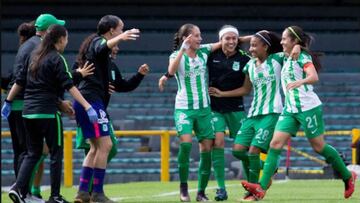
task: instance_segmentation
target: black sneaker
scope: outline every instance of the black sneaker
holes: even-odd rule
[[[204,191],[199,191],[197,192],[196,201],[199,202],[205,202],[209,201],[209,200]]]
[[[15,183],[10,189],[8,193],[9,198],[11,199],[13,203],[25,203],[25,197],[22,197],[21,193],[19,191],[15,185]]]
[[[215,200],[218,201],[224,201],[228,199],[227,191],[225,189],[219,188],[221,189],[217,189],[216,192]]]
[[[180,201],[183,202],[190,202],[190,197],[188,191],[188,184],[186,183],[181,183],[180,186]]]
[[[53,196],[49,197],[49,200],[45,202],[48,203],[70,203],[70,202],[66,200],[60,195],[61,196]]]

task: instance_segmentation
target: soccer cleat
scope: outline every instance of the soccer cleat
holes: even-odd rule
[[[12,203],[25,203],[25,198],[23,198],[19,191],[16,187],[15,184],[10,188],[10,189],[8,193],[9,198],[14,202]]]
[[[216,192],[215,200],[218,201],[224,201],[228,199],[227,191],[225,189],[219,188],[221,189],[217,189]]]
[[[66,200],[60,195],[61,196],[50,196],[48,201],[45,203],[70,203]]]
[[[242,202],[247,202],[258,201],[258,200],[255,196],[250,193],[250,195],[247,195],[249,196],[243,198],[241,201]]]
[[[199,202],[205,202],[209,201],[209,200],[204,191],[199,191],[197,192],[196,201]]]
[[[351,197],[351,196],[353,193],[355,189],[355,183],[357,176],[355,172],[353,171],[351,171],[351,176],[347,181],[346,179],[345,186],[344,196],[347,200],[347,198]]]
[[[244,197],[239,201],[245,201],[249,196],[253,196],[252,195],[251,193],[247,191],[244,195]]]
[[[186,183],[181,183],[180,186],[180,201],[183,202],[189,202],[191,201],[190,198],[188,191],[188,184]]]
[[[74,203],[89,203],[90,201],[90,196],[89,192],[82,191],[78,191],[78,192],[74,200]]]
[[[90,200],[91,203],[116,203],[116,202],[110,199],[107,196],[106,197],[104,193],[100,193],[92,192]]]
[[[264,198],[266,191],[262,189],[260,185],[259,184],[251,183],[250,183],[246,181],[242,181],[241,183],[244,188],[244,189],[253,194],[257,200],[260,200]]]

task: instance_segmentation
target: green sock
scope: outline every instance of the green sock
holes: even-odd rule
[[[213,148],[212,153],[212,160],[214,171],[215,178],[217,182],[219,188],[224,189],[225,189],[225,163],[224,152],[224,148]]]
[[[352,177],[350,172],[346,167],[343,161],[339,155],[336,149],[331,146],[327,144],[326,143],[324,147],[319,154],[325,157],[326,161],[331,164],[334,170],[339,172],[340,173],[343,180],[347,180]]]
[[[267,158],[264,165],[263,174],[261,179],[260,182],[261,187],[265,190],[267,189],[272,177],[273,176],[278,165],[278,160],[280,159],[281,149],[276,149],[270,148],[270,149],[268,152]]]
[[[41,193],[41,191],[40,186],[35,186],[33,185],[31,189],[31,194],[34,195],[40,195]]]
[[[200,155],[200,160],[198,174],[198,191],[205,191],[205,190],[207,186],[211,171],[211,152],[201,152]]]
[[[247,153],[247,151],[245,150],[233,150],[232,152],[233,156],[242,161],[243,168],[245,179],[248,180],[249,176],[249,159]]]
[[[250,154],[248,155],[249,159],[249,182],[254,183],[258,183],[260,170],[261,168],[260,159],[260,155],[258,154]]]
[[[184,142],[185,143],[181,143],[180,146],[178,154],[178,163],[179,175],[180,183],[187,183],[189,171],[189,164],[190,154],[192,146],[192,143]]]
[[[33,190],[32,189],[35,176],[41,163],[43,162],[47,155],[45,155],[43,154],[40,158],[38,162],[36,164],[32,172],[31,177],[29,183],[29,191]]]

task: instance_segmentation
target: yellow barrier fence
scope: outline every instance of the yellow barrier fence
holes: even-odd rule
[[[160,143],[161,141],[161,170],[160,179],[162,182],[166,182],[170,180],[170,136],[176,135],[176,131],[160,130],[138,130],[134,131],[115,131],[115,136],[160,136],[161,138]],[[64,131],[64,185],[67,187],[71,187],[73,184],[73,144],[72,140],[75,135],[76,131]],[[360,138],[360,129],[354,129],[351,131],[327,131],[324,135],[348,135],[352,134],[352,141],[354,142]],[[356,160],[356,149],[352,149],[352,163],[354,164]],[[10,136],[10,131],[6,131],[1,133],[1,137],[6,137]],[[298,135],[303,137],[303,132],[299,132]]]

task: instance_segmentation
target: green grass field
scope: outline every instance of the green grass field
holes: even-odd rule
[[[360,203],[360,182],[358,179],[357,184],[358,188],[350,199],[344,201],[343,194],[343,183],[339,180],[296,180],[280,181],[282,180],[274,182],[271,188],[268,192],[263,202],[283,202],[322,203],[333,203],[337,202],[356,203]],[[179,182],[173,182],[165,183],[157,182],[139,182],[135,183],[117,184],[105,185],[105,191],[110,198],[119,202],[170,202],[179,202],[178,188]],[[227,188],[229,196],[228,203],[233,202],[239,202],[244,192],[244,190],[238,181],[227,181]],[[73,200],[76,192],[76,188],[68,188],[62,187],[62,195],[69,201]],[[213,200],[215,192],[216,185],[215,181],[211,181],[206,192],[211,200]],[[196,188],[197,182],[193,181],[189,183],[192,202],[195,202]],[[6,193],[3,192],[1,202],[4,203],[9,203],[11,202]],[[43,191],[43,196],[47,198],[49,195],[49,190]]]

